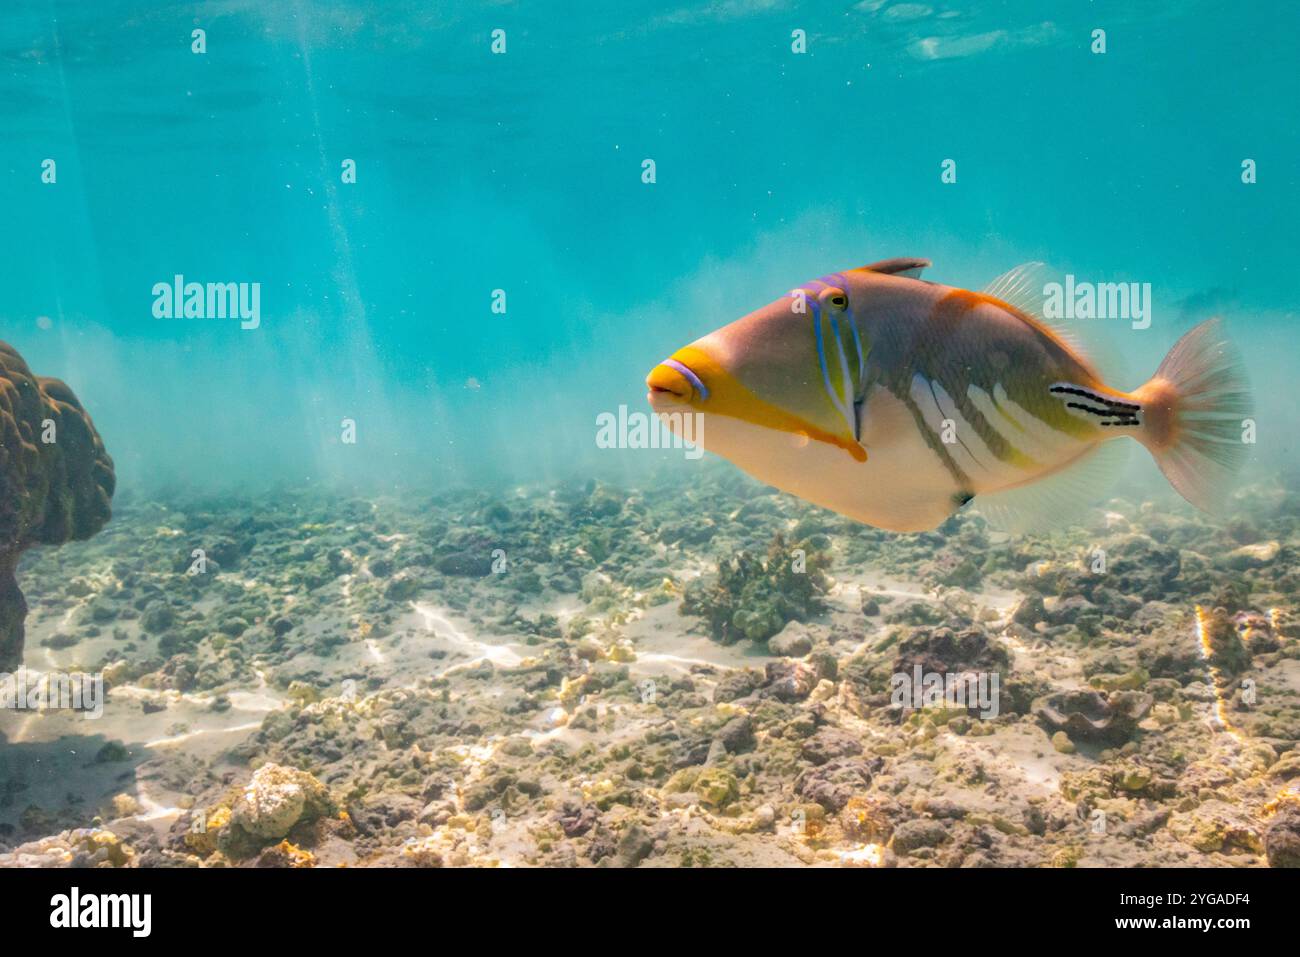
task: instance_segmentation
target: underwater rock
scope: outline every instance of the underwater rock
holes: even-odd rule
[[[982,569],[971,559],[952,550],[941,551],[932,561],[923,564],[919,570],[919,578],[928,583],[972,589],[979,587],[983,577]]]
[[[1254,822],[1243,809],[1218,800],[1210,800],[1191,812],[1172,816],[1168,828],[1182,842],[1204,853],[1241,853],[1260,854],[1264,852],[1263,844]]]
[[[1268,615],[1251,612],[1239,612],[1234,618],[1244,648],[1252,655],[1277,651],[1281,646],[1281,642],[1274,630],[1272,621]]]
[[[481,551],[466,551],[450,554],[439,559],[436,566],[438,571],[445,575],[453,576],[482,578],[492,573],[493,560],[489,549],[485,549]]]
[[[1264,847],[1270,866],[1276,868],[1300,868],[1300,802],[1292,801],[1283,804],[1272,818],[1264,833]]]
[[[419,594],[423,586],[418,574],[408,569],[400,572],[386,583],[384,590],[385,599],[395,602],[405,602],[411,600]]]
[[[318,816],[326,811],[330,802],[325,788],[308,773],[270,763],[257,770],[232,809],[231,822],[253,837],[267,839],[281,838],[310,811],[311,816]]]
[[[256,866],[260,868],[309,868],[315,866],[316,862],[315,856],[311,852],[298,847],[288,841],[284,840],[262,852],[257,859]]]
[[[973,627],[956,631],[946,626],[934,628],[918,628],[900,642],[889,674],[911,677],[918,673],[922,675],[968,675],[978,680],[981,675],[998,675],[997,706],[1001,712],[1012,713],[1025,704],[1013,693],[1014,687],[1007,679],[1011,664],[1010,656],[1002,645],[990,641],[986,633],[979,628]],[[966,699],[966,711],[973,716],[982,708],[977,701]],[[988,687],[992,690],[991,676]]]
[[[113,464],[88,414],[67,385],[55,378],[35,377],[13,347],[0,341],[0,670],[11,670],[21,663],[27,607],[14,575],[21,552],[35,545],[56,545],[93,536],[110,518],[115,479]]]
[[[1271,563],[1276,559],[1281,549],[1280,543],[1275,540],[1266,542],[1241,546],[1224,556],[1223,563],[1226,567],[1236,570],[1246,570],[1258,568]]]
[[[1028,594],[1018,603],[1011,617],[1012,622],[1023,625],[1028,628],[1033,628],[1038,622],[1045,621],[1047,617],[1043,596],[1036,594]]]
[[[892,835],[897,819],[903,811],[896,801],[878,792],[872,792],[865,795],[851,798],[840,812],[840,823],[847,836],[859,841],[881,844],[887,843]]]
[[[11,852],[0,855],[0,867],[46,867],[113,868],[134,866],[137,853],[113,831],[97,827],[70,830],[19,846]]]
[[[1200,620],[1203,642],[1211,664],[1228,675],[1236,675],[1250,666],[1251,656],[1241,640],[1236,621],[1223,607],[1216,607],[1211,611],[1201,613]]]
[[[752,720],[746,715],[740,715],[728,721],[718,732],[715,739],[721,743],[727,752],[732,754],[741,753],[753,749],[756,742]]]
[[[815,669],[801,662],[786,660],[768,662],[765,667],[766,674],[765,689],[779,700],[789,702],[799,701],[809,696],[820,678]]]
[[[714,690],[713,701],[719,703],[731,702],[748,696],[758,689],[763,683],[763,677],[757,672],[751,669],[743,669],[726,673],[718,682]]]
[[[895,673],[911,675],[916,666],[920,666],[922,673],[955,674],[970,672],[997,672],[1005,674],[1010,664],[1009,654],[1002,646],[991,642],[983,631],[973,628],[956,631],[946,626],[932,629],[919,629],[900,642],[893,668]]]
[[[1119,613],[1104,603],[1107,596],[1123,596],[1127,604],[1135,597],[1145,600],[1163,599],[1178,590],[1175,583],[1183,569],[1183,557],[1178,548],[1158,542],[1144,533],[1108,536],[1094,551],[1105,554],[1107,563],[1105,575],[1095,573],[1085,563],[1031,563],[1024,580],[1026,587],[1046,596],[1082,595],[1109,613]]]
[[[783,628],[781,632],[769,639],[768,644],[769,651],[776,655],[787,657],[802,657],[812,650],[813,642],[807,631],[806,627],[797,622],[790,622]]]
[[[1124,690],[1107,694],[1091,691],[1075,690],[1047,695],[1037,700],[1033,706],[1034,713],[1050,732],[1063,732],[1072,740],[1110,744],[1120,744],[1130,739],[1136,730],[1138,724],[1151,709],[1154,699],[1149,693]]]
[[[599,817],[599,811],[594,805],[586,804],[576,800],[568,800],[563,803],[555,813],[554,818],[560,826],[566,836],[571,838],[583,835],[595,825]]]
[[[739,797],[738,783],[734,775],[728,770],[718,767],[710,767],[703,770],[695,779],[692,789],[699,797],[702,803],[720,809],[725,807]]]
[[[616,849],[615,855],[618,866],[632,868],[636,866],[653,852],[655,840],[653,836],[643,827],[639,824],[634,823],[626,829],[620,839]]]
[[[140,618],[140,626],[146,633],[159,634],[170,628],[176,622],[176,615],[174,609],[164,601],[158,599],[147,606]]]
[[[183,842],[191,849],[205,856],[217,849],[235,861],[250,857],[287,837],[291,830],[333,815],[336,807],[327,789],[311,774],[294,768],[271,763],[258,768],[246,786],[234,789],[202,816],[202,827],[189,826]]]
[[[922,848],[936,847],[950,840],[950,836],[946,827],[936,820],[924,819],[913,819],[902,823],[894,830],[891,845],[895,853],[904,854]]]
[[[801,744],[801,754],[806,760],[815,765],[822,765],[833,759],[858,755],[863,751],[862,744],[856,736],[844,730],[828,727],[819,730]]]
[[[841,811],[853,797],[865,794],[870,786],[874,775],[883,767],[883,759],[840,758],[805,770],[798,775],[795,781],[795,793],[800,796],[823,807],[826,811],[834,813]]]
[[[362,799],[349,804],[347,810],[358,832],[365,835],[371,835],[396,827],[405,821],[416,820],[424,816],[436,818],[441,808],[435,804],[427,805],[411,795],[389,792],[380,792],[367,795]]]

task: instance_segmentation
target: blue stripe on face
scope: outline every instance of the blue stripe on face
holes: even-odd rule
[[[815,296],[809,296],[807,301],[812,308],[815,338],[820,368],[828,393],[831,393],[829,374],[825,356],[824,341],[821,312],[821,303]]]
[[[846,321],[851,332],[858,361],[859,378],[865,378],[865,355],[857,328],[851,317],[846,316]],[[847,278],[841,273],[825,276],[822,281],[829,280],[837,288],[844,292],[847,297],[848,287]]]
[[[837,288],[847,293],[848,286],[846,278],[842,273],[828,275],[812,280],[798,288],[806,291],[814,295],[828,288]]]
[[[810,297],[809,302],[813,310],[814,331],[820,370],[822,374],[825,391],[835,407],[839,410],[839,403],[833,388],[826,357],[824,327],[821,303],[816,297]],[[833,316],[829,316],[833,328],[838,341],[838,331],[835,327],[835,320]]]

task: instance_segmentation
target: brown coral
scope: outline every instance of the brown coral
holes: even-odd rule
[[[114,467],[91,420],[69,387],[60,380],[33,376],[22,357],[9,345],[0,341],[0,670],[9,670],[21,663],[26,605],[14,575],[21,552],[34,545],[51,545],[92,537],[109,520],[115,481]]]

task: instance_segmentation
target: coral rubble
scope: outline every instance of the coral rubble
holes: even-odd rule
[[[0,798],[0,864],[235,867],[682,866],[974,867],[1297,866],[1300,846],[1300,627],[1297,616],[1300,502],[1290,490],[1263,482],[1242,494],[1228,523],[1213,523],[1182,507],[1113,499],[1083,524],[1045,536],[1006,539],[966,512],[933,534],[889,535],[845,521],[716,469],[624,491],[594,481],[493,493],[469,490],[368,500],[303,493],[229,499],[133,500],[85,547],[31,553],[28,635],[54,663],[102,670],[110,692],[97,726],[55,711],[22,723],[0,713],[10,771]],[[72,735],[89,759],[63,759]]]

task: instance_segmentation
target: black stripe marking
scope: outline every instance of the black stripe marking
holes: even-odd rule
[[[1018,452],[1007,439],[971,399],[968,390],[965,395],[958,394],[952,397],[959,411],[977,435],[999,463],[1011,462]],[[1000,408],[991,389],[981,389],[995,408]]]
[[[1118,409],[1129,410],[1135,412],[1140,411],[1140,405],[1121,402],[1081,388],[1061,386],[1052,386],[1049,391],[1059,394],[1065,394],[1077,396]]]
[[[935,389],[933,379],[927,379],[929,388],[936,407],[943,420],[952,421],[954,426],[954,434],[957,440],[975,465],[988,471],[990,470],[974,454],[957,431],[955,418],[947,412],[939,401]]]
[[[970,484],[969,478],[957,464],[935,430],[931,429],[919,407],[907,391],[897,397],[907,407],[912,414],[920,432],[928,445],[938,456],[944,466],[953,478],[959,488],[967,488]]]
[[[1134,413],[1095,409],[1082,404],[1070,402],[1066,406],[1100,416],[1111,421],[1103,421],[1097,424],[1104,426],[1139,426],[1140,422]]]
[[[1107,417],[1117,414],[1109,409],[1096,409],[1085,405],[1081,403],[1071,402],[1067,402],[1067,408],[1077,409],[1097,415]]]

